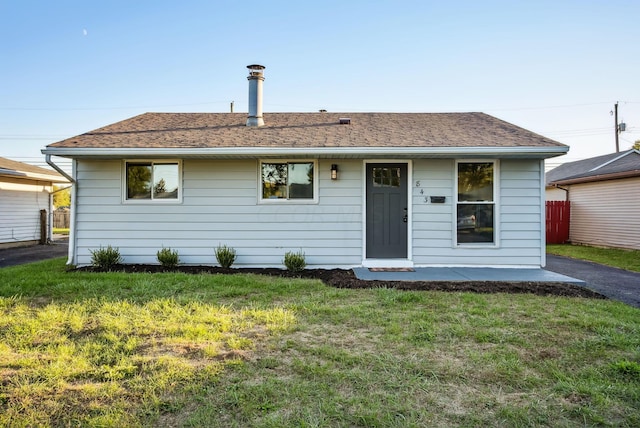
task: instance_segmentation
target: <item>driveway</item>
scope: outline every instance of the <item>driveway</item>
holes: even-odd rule
[[[587,287],[611,299],[620,301],[640,309],[640,273],[633,272],[585,261],[547,254],[547,264],[545,268],[547,270],[565,275],[585,281]]]
[[[65,257],[68,253],[68,238],[54,240],[51,244],[45,245],[33,245],[29,246],[0,249],[0,268],[28,263],[52,258]]]

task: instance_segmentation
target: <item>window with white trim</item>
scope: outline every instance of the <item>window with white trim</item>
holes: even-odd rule
[[[495,198],[496,192],[495,188],[496,182],[496,161],[478,161],[474,162],[460,161],[457,164],[457,192],[456,241],[458,245],[477,244],[495,244],[495,221],[496,205]]]
[[[127,161],[125,164],[125,187],[124,192],[125,200],[130,201],[179,201],[180,197],[180,163],[176,161]]]
[[[262,161],[260,164],[260,177],[261,183],[260,200],[264,202],[273,201],[305,201],[312,202],[316,200],[317,169],[315,161]]]

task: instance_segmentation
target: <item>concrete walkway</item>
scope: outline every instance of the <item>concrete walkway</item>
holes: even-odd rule
[[[585,285],[585,281],[543,269],[535,268],[499,268],[467,267],[426,267],[422,268],[416,268],[411,271],[373,271],[367,268],[353,268],[354,272],[359,279],[366,280],[411,281],[481,281],[504,282],[560,282],[578,285]]]
[[[586,261],[551,255],[547,254],[547,265],[545,269],[490,268],[416,268],[412,271],[372,271],[366,268],[354,268],[354,272],[359,279],[368,280],[413,281],[477,281],[512,282],[561,282],[585,287],[597,292],[611,299],[625,303],[636,308],[640,308],[640,273],[610,267]]]

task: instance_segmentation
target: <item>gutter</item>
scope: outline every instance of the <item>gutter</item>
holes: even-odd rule
[[[607,174],[593,175],[582,177],[572,178],[557,180],[548,184],[554,186],[576,184],[591,182],[603,181],[636,177],[640,176],[640,170],[633,170],[631,171],[627,171]]]
[[[71,184],[71,202],[70,225],[67,266],[73,264],[75,253],[76,220],[77,181],[75,180],[51,160],[51,154],[45,154],[46,163],[68,180]],[[75,160],[72,167],[75,171]]]
[[[22,172],[15,171],[15,170],[0,168],[0,175],[7,176],[11,176],[26,177],[26,174]]]
[[[294,156],[335,158],[340,157],[373,157],[377,156],[388,157],[434,158],[457,157],[472,157],[477,156],[501,158],[508,157],[539,157],[546,158],[564,155],[568,150],[567,146],[553,147],[306,147],[302,148],[294,147],[279,147],[227,147],[205,148],[190,147],[176,148],[79,148],[49,147],[42,152],[48,156],[53,155],[75,158],[88,157],[116,158],[131,157],[163,157],[186,158],[200,157],[217,158],[265,157]]]

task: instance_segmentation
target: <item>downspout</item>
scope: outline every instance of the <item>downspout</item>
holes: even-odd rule
[[[554,184],[554,187],[561,190],[565,191],[566,195],[565,197],[565,201],[570,201],[569,194],[569,190],[568,188],[564,188],[557,184]]]
[[[68,180],[68,181],[72,183],[71,188],[71,202],[70,225],[68,255],[67,265],[72,265],[75,257],[75,244],[76,226],[75,222],[76,214],[76,209],[77,181],[75,180],[51,160],[51,155],[46,153],[45,157],[46,163]],[[75,158],[73,164],[73,173],[75,173]]]

